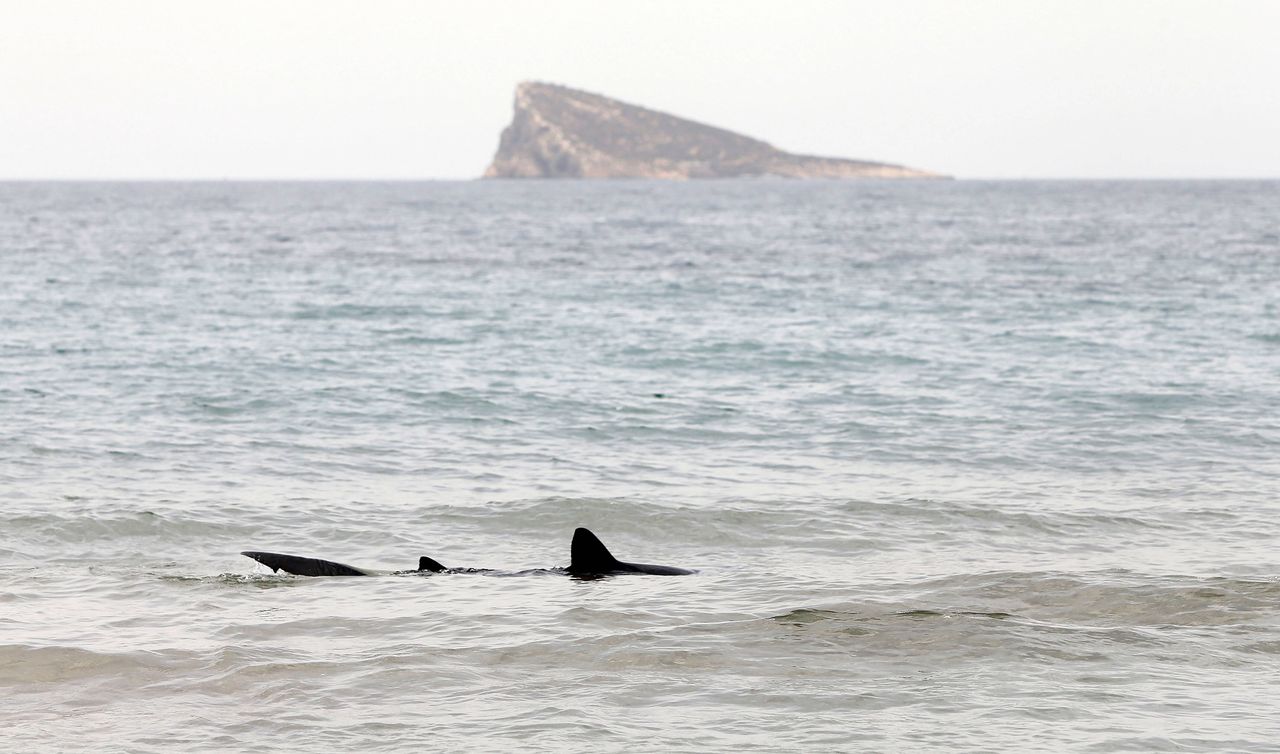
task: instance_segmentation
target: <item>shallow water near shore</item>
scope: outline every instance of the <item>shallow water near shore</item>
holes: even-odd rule
[[[1280,724],[1280,241],[1277,182],[615,182],[0,184],[0,750],[217,751],[769,750],[1275,751]],[[591,527],[620,559],[697,568],[695,576],[578,580],[554,574],[452,574],[310,579],[271,573],[238,552],[270,549],[393,572],[427,555],[447,565],[521,570],[566,565],[574,527]]]

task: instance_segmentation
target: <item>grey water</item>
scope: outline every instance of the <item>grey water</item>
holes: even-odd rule
[[[0,749],[11,751],[867,751],[1277,751],[1280,738],[1280,182],[733,182],[0,183]],[[456,574],[312,579],[273,573],[237,553],[257,548],[387,570],[412,569],[423,554],[449,565],[522,570],[566,565],[573,527],[591,527],[620,559],[698,568],[695,576],[580,579]]]

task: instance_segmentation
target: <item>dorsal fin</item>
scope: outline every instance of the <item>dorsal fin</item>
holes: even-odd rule
[[[586,528],[579,527],[575,530],[571,545],[571,562],[568,570],[572,573],[607,573],[619,567],[620,563],[594,534]]]
[[[418,571],[425,571],[438,573],[447,570],[447,568],[430,557],[422,556],[419,558]]]

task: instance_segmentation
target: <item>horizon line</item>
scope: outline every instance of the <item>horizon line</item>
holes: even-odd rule
[[[813,183],[870,183],[874,184],[1003,181],[1261,181],[1280,181],[1280,174],[1251,176],[948,176],[946,181],[924,178],[797,178],[766,176],[746,176],[726,178],[703,178],[680,180],[652,178],[506,178],[464,177],[94,177],[0,177],[0,183],[444,183],[482,182],[571,184],[576,183],[621,183],[686,184],[726,182]]]

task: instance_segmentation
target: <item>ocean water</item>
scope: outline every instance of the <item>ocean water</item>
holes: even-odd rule
[[[0,749],[8,751],[1019,751],[1278,751],[1280,734],[1280,182],[799,182],[0,184]],[[449,565],[521,569],[565,565],[574,527],[590,526],[621,559],[699,568],[689,577],[422,575],[314,579],[275,574],[237,553],[268,549],[395,571],[427,554]]]

